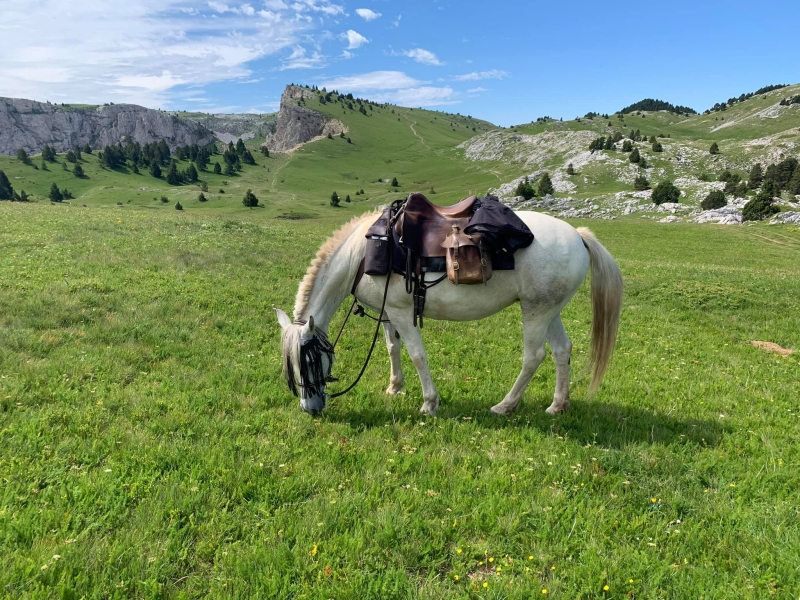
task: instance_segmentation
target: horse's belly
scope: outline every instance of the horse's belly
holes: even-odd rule
[[[516,302],[519,298],[516,282],[512,271],[495,272],[487,284],[455,285],[446,279],[432,288],[427,290],[424,317],[432,319],[460,321],[476,320],[488,317]]]

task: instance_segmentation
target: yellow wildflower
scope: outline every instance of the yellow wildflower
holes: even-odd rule
[[[603,588],[604,591],[609,591],[609,589],[610,589],[608,585],[605,585]]]
[[[318,551],[318,548],[316,544],[312,547],[311,554],[313,556],[316,556]]]
[[[459,581],[459,579],[460,579],[458,575],[454,575],[454,581]]]
[[[542,588],[541,593],[544,595],[548,594],[548,590],[547,589],[543,589]]]
[[[484,582],[483,585],[484,588],[488,588],[488,582]]]
[[[462,549],[460,548],[458,548],[457,551],[458,554],[461,554],[462,553]]]
[[[491,563],[494,562],[494,558],[492,557],[491,557],[487,560]]]

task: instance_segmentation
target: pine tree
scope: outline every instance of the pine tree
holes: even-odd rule
[[[79,178],[83,178],[84,176],[84,172],[81,165],[78,163],[76,163],[73,169],[73,173],[75,177]]]
[[[266,157],[268,157],[270,156],[269,151],[267,146],[261,146],[260,150],[262,154]]]
[[[629,157],[629,161],[632,163],[640,163],[641,159],[641,157],[638,148],[634,148],[631,153]]]
[[[253,194],[252,190],[248,189],[243,199],[244,206],[249,207],[257,207],[259,203],[258,198]]]
[[[136,162],[134,162],[132,166],[132,172],[135,174],[139,174],[140,172]]]
[[[709,154],[716,155],[720,153],[719,147],[717,143],[713,142],[709,150]]]
[[[748,189],[756,189],[760,187],[763,181],[764,177],[762,165],[759,163],[754,164],[749,173],[748,182]]]
[[[20,148],[17,152],[17,159],[24,163],[25,164],[30,164],[30,159],[28,155],[24,149]]]
[[[633,149],[633,145],[631,140],[626,140],[623,142],[622,151],[625,152],[631,152]]]
[[[396,177],[393,177],[391,184],[392,187],[398,187],[399,185],[398,181]]]
[[[762,189],[758,194],[743,207],[742,212],[743,221],[759,221],[773,214],[780,212],[780,208],[774,205],[772,194],[767,191]]]
[[[19,195],[19,201],[22,202],[28,202],[29,200],[27,193],[23,190],[22,189]]]
[[[158,178],[162,178],[162,172],[158,162],[154,160],[150,163],[149,172],[152,177]]]
[[[14,191],[11,185],[9,180],[4,172],[0,169],[0,200],[12,200],[14,196]]]
[[[52,182],[49,194],[49,199],[54,202],[60,202],[63,200],[63,196],[56,183]]]
[[[791,194],[796,195],[800,195],[800,166],[794,170],[792,178],[788,184],[787,189]]]
[[[716,190],[709,193],[701,203],[700,207],[704,210],[711,210],[721,208],[727,205],[727,201],[724,191]]]
[[[178,200],[175,205],[175,209],[182,212],[183,208],[180,202]]]
[[[177,171],[177,166],[176,161],[172,160],[168,169],[166,176],[166,180],[169,185],[175,186],[180,185],[181,181]]]
[[[198,201],[202,203],[207,201],[207,199],[203,193],[204,192],[201,192],[198,197]]]
[[[663,152],[663,147],[661,143],[659,141],[655,140],[652,144],[652,151],[658,153]]]
[[[567,175],[571,176],[575,174],[575,171],[572,163],[569,163],[566,170]]]
[[[213,168],[213,173],[218,175],[222,173],[221,167],[219,162],[215,162],[215,164]]]
[[[88,143],[87,143],[85,144],[84,145],[82,151],[86,154],[92,154],[92,150]]]
[[[230,177],[235,175],[235,170],[233,164],[228,162],[225,167],[224,173],[225,175]]]
[[[553,194],[555,191],[549,174],[545,171],[540,177],[537,190],[537,194],[539,197],[543,197],[549,194]]]
[[[679,200],[681,192],[671,181],[667,180],[668,181],[663,181],[656,186],[651,196],[654,203],[658,205],[665,203],[677,203]]]
[[[523,180],[519,183],[515,191],[515,196],[522,196],[525,200],[529,200],[537,195],[532,185],[529,181],[526,175]]]
[[[640,174],[634,179],[633,186],[634,190],[638,191],[642,191],[650,189],[650,185],[647,178],[644,174]]]
[[[330,199],[330,205],[334,207],[338,207],[340,203],[340,199],[336,191],[334,191],[331,196]]]
[[[191,183],[197,182],[198,177],[198,173],[194,165],[195,164],[190,163],[190,164],[186,171],[186,179]]]

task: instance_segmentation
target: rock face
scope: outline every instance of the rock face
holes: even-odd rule
[[[325,115],[299,105],[295,100],[313,98],[315,93],[305,88],[290,85],[286,87],[281,99],[280,110],[278,114],[276,133],[265,143],[270,151],[281,152],[287,152],[299,146],[320,136],[335,135],[345,132],[346,128],[342,122],[336,119],[328,119]]]
[[[171,147],[195,144],[204,146],[215,141],[213,132],[199,124],[158,111],[135,105],[121,104],[87,108],[64,107],[22,99],[0,98],[0,153],[14,155],[20,147],[30,154],[39,153],[47,144],[59,152],[87,144],[95,150],[127,140],[145,143],[163,140]]]

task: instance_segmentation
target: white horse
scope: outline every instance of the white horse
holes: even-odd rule
[[[611,255],[586,228],[574,228],[565,222],[537,212],[518,212],[519,216],[534,234],[533,244],[515,252],[515,270],[496,271],[486,285],[454,285],[446,281],[428,289],[424,312],[424,319],[464,321],[486,318],[516,302],[520,303],[523,322],[524,350],[522,369],[513,386],[503,400],[490,409],[496,414],[507,415],[516,409],[526,388],[545,355],[545,341],[550,345],[556,367],[556,386],[553,402],[545,411],[553,416],[569,407],[569,381],[572,344],[561,321],[560,312],[578,290],[591,266],[591,290],[593,314],[590,365],[592,372],[590,394],[600,385],[613,351],[621,310],[623,281],[619,268]],[[327,330],[334,314],[350,292],[366,247],[365,233],[379,213],[372,213],[354,219],[340,229],[321,247],[301,283],[296,298],[293,323],[281,309],[276,311],[281,328],[284,375],[305,411],[313,415],[320,412],[326,404],[326,385],[333,363],[333,352],[327,339]],[[406,293],[403,276],[393,274],[389,283],[384,313],[384,331],[391,364],[390,382],[386,393],[394,395],[403,390],[404,378],[401,368],[401,340],[405,345],[420,378],[424,402],[420,411],[432,416],[439,406],[439,396],[430,373],[420,330],[413,326],[413,298]],[[355,291],[358,301],[378,312],[383,300],[387,277],[364,275]]]

